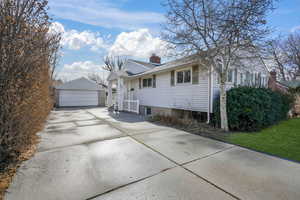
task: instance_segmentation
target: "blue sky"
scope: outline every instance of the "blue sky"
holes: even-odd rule
[[[160,26],[164,21],[164,16],[165,10],[160,0],[150,0],[146,1],[142,0],[49,0],[50,14],[53,19],[53,29],[62,32],[64,38],[62,42],[63,48],[58,70],[58,76],[66,80],[72,79],[92,73],[98,73],[103,76],[107,74],[101,70],[103,56],[109,54],[127,56],[142,60],[146,60],[151,54],[155,52],[161,55],[165,54],[165,42],[159,39]],[[273,37],[280,34],[285,35],[297,29],[300,29],[300,0],[280,0],[276,5],[276,10],[268,16],[268,24],[274,28]]]

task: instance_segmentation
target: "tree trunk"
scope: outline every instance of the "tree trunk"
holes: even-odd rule
[[[229,131],[228,123],[227,112],[227,99],[226,88],[226,84],[222,81],[221,80],[220,87],[220,107],[221,123],[221,129],[227,132],[228,131]]]

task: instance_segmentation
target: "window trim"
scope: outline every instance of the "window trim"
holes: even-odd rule
[[[152,88],[153,86],[153,77],[148,77],[146,78],[142,78],[142,82],[141,80],[142,84],[142,88]],[[147,86],[144,86],[144,80],[147,80]],[[149,87],[149,79],[151,79],[151,84]]]
[[[229,68],[227,72],[227,78],[226,76],[227,80],[226,78],[226,83],[230,83],[233,84],[234,82],[234,78],[235,74],[234,69],[230,68]],[[229,75],[230,73],[228,72],[231,72],[231,81],[229,81]]]
[[[235,75],[236,71],[235,73],[235,68],[228,68],[226,78],[226,84],[234,84],[235,82]],[[218,72],[216,72],[216,84],[219,85],[220,85],[221,79],[220,81],[220,76]],[[229,72],[231,71],[232,73],[232,80],[230,81],[228,81]]]
[[[184,68],[177,70],[175,70],[175,85],[187,85],[192,84],[192,77],[193,73],[192,71],[192,67],[186,67],[188,68]],[[176,82],[178,81],[177,78],[177,73],[179,72],[183,72],[183,82],[181,83]],[[184,72],[186,71],[190,71],[190,81],[188,82],[184,82],[185,77],[185,73]]]

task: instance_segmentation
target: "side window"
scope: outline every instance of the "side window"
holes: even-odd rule
[[[198,84],[199,82],[199,65],[195,65],[194,67],[193,65],[192,71],[193,69],[192,76],[192,83],[194,84]]]
[[[143,79],[143,87],[147,87],[148,85],[147,79]]]
[[[179,71],[181,72],[177,72],[177,83],[183,83],[183,71]]]
[[[171,71],[171,75],[170,82],[171,86],[174,86],[175,84],[175,71],[173,71],[175,70]]]
[[[261,87],[262,87],[262,80],[261,73],[258,73],[258,86]]]
[[[143,88],[142,87],[142,81],[140,77],[139,79],[139,89]]]
[[[238,77],[238,72],[237,68],[235,68],[234,73],[234,81],[235,87],[238,83],[237,84]]]
[[[250,79],[249,84],[252,85],[253,85],[254,81],[253,80],[254,74],[252,72],[250,75]]]
[[[251,76],[250,72],[246,72],[246,82],[247,86],[250,86],[251,82]]]
[[[243,85],[244,83],[244,76],[242,72],[240,74],[240,85]]]
[[[177,80],[177,84],[187,83],[191,83],[191,70],[182,70],[184,71],[179,71],[176,73],[177,77],[176,82]]]
[[[152,83],[153,88],[156,88],[156,75],[153,75],[153,85]]]
[[[152,78],[149,78],[148,81],[148,85],[146,86],[151,87],[152,87]]]
[[[190,83],[191,81],[191,71],[190,70],[186,70],[185,72],[184,70],[184,83]]]
[[[229,69],[227,75],[227,82],[228,82],[232,83],[233,81],[233,75],[234,71],[231,69]]]
[[[149,79],[143,79],[143,88],[152,87],[152,78],[147,78]]]

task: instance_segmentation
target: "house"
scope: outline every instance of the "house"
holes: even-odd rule
[[[93,106],[105,106],[106,96],[104,88],[96,83],[96,82],[90,80],[86,78],[79,78],[59,85],[55,87],[56,99],[56,106],[58,107],[62,107]]]
[[[186,112],[201,113],[205,113],[208,120],[210,115],[213,111],[213,103],[219,92],[219,79],[215,70],[206,66],[202,66],[199,61],[199,56],[195,55],[189,56],[169,62],[161,64],[161,58],[154,54],[150,57],[149,62],[145,62],[129,59],[123,66],[122,70],[111,72],[108,78],[108,105],[118,105],[119,110],[134,112],[144,115],[154,115],[158,114],[163,115],[183,116]],[[244,59],[239,61],[239,65],[244,67],[234,67],[230,68],[228,75],[227,89],[240,85],[253,85],[267,87],[269,72],[263,61],[257,56],[252,58]],[[114,85],[117,89],[117,94],[116,101],[112,101],[112,88]]]
[[[281,81],[281,85],[282,84],[290,88],[295,88],[300,87],[300,71],[299,69],[295,75],[295,79],[294,80],[286,81]]]
[[[277,80],[277,72],[274,70],[270,72],[270,77],[268,83],[268,88],[272,89],[271,90],[280,92],[285,94],[286,93],[288,92],[289,86],[288,88],[287,84],[283,84],[283,83]]]
[[[269,82],[269,86],[272,90],[279,91],[284,93],[288,93],[289,89],[295,89],[300,87],[300,69],[296,74],[294,80],[284,81],[277,81],[276,78],[276,72],[274,71],[271,72],[271,77]],[[295,99],[294,105],[292,111],[292,115],[299,116],[300,116],[300,93],[296,94]],[[299,92],[299,89],[298,90]]]

